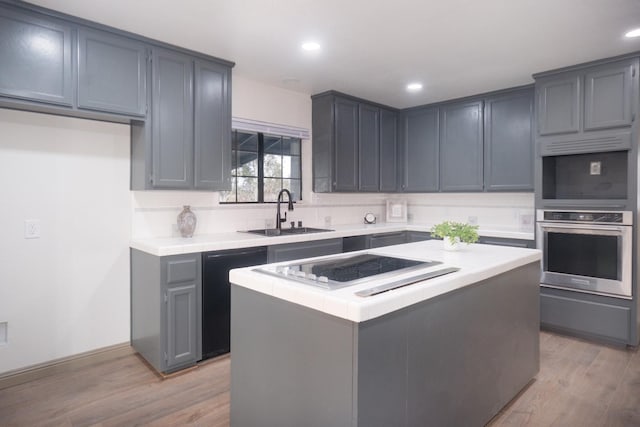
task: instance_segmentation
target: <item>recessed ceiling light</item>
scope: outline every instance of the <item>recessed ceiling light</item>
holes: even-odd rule
[[[640,37],[640,28],[636,28],[636,29],[630,31],[625,34],[625,37],[629,38]]]
[[[423,86],[421,83],[413,82],[415,83],[411,83],[406,86],[407,91],[414,92],[416,92],[422,90]]]
[[[316,42],[306,42],[302,44],[302,49],[306,51],[316,51],[320,49],[320,44]]]

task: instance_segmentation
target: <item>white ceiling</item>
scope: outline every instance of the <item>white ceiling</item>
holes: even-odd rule
[[[36,4],[236,62],[233,74],[265,83],[311,94],[333,89],[395,107],[407,107],[531,83],[533,73],[640,50],[640,38],[624,39],[623,33],[640,25],[640,0],[259,0],[30,0]],[[323,48],[314,54],[301,51],[300,44],[309,39],[317,40]],[[404,88],[409,81],[422,81],[424,90],[416,94],[407,93]]]

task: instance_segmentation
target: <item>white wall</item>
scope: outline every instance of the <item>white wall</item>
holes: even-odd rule
[[[8,343],[0,346],[0,374],[36,364],[129,341],[129,269],[128,246],[131,229],[131,195],[129,189],[129,163],[130,141],[129,126],[0,109],[0,174],[2,207],[0,213],[0,322],[8,322]],[[24,239],[24,219],[39,219],[41,223],[41,239]]]

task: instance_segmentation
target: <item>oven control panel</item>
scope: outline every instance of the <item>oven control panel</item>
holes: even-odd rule
[[[606,223],[623,224],[624,220],[623,212],[598,212],[576,211],[544,211],[543,219],[547,221],[579,222],[590,223]]]

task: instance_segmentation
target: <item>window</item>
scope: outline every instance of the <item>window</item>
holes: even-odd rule
[[[293,200],[301,200],[301,139],[297,138],[279,136],[256,132],[234,130],[232,137],[232,169],[231,173],[232,187],[231,191],[220,192],[220,203],[247,203],[276,202],[278,193],[284,188],[291,192]]]

